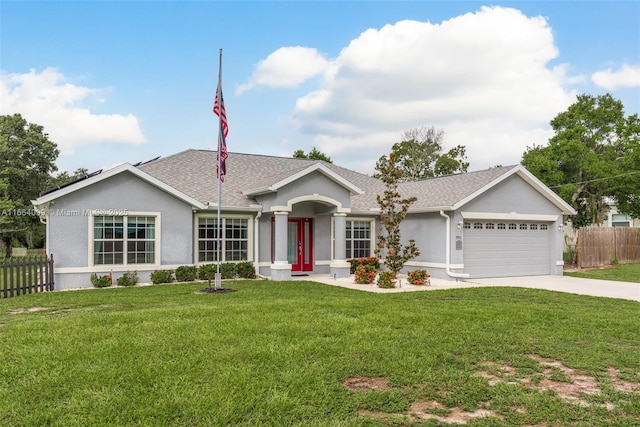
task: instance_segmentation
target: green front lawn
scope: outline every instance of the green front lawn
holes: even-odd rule
[[[515,288],[480,288],[389,294],[373,294],[310,282],[237,281],[223,284],[238,291],[230,294],[198,294],[201,284],[106,289],[35,294],[0,301],[0,425],[23,426],[231,425],[318,426],[433,425],[450,421],[456,416],[486,415],[467,421],[471,426],[553,425],[604,426],[636,426],[640,415],[640,305],[636,302]],[[573,396],[547,387],[573,387]],[[591,390],[581,388],[592,380]]]
[[[640,263],[635,263],[631,264],[620,264],[613,266],[603,268],[582,270],[569,272],[564,272],[564,274],[568,276],[592,279],[609,280],[631,282],[640,283]]]

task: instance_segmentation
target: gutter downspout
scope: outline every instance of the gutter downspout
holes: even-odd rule
[[[260,232],[259,221],[262,215],[262,211],[258,211],[254,220],[254,236],[255,234],[254,243],[254,268],[257,276],[259,276],[259,238]]]
[[[450,253],[451,249],[450,244],[451,239],[450,218],[447,214],[445,214],[443,210],[440,210],[440,215],[446,219],[446,245],[445,249],[446,263],[446,271],[447,275],[453,278],[469,278],[469,273],[457,273],[451,272],[450,267]]]

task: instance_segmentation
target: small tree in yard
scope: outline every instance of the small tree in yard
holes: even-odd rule
[[[420,252],[412,238],[405,247],[401,242],[400,224],[406,216],[409,208],[417,199],[413,197],[403,199],[398,190],[398,184],[402,176],[403,170],[399,167],[395,153],[391,152],[388,156],[381,157],[376,166],[379,173],[378,177],[387,185],[383,196],[377,194],[377,202],[380,207],[381,214],[380,218],[383,232],[379,233],[377,240],[376,255],[384,259],[384,266],[396,276],[406,262],[420,255]]]

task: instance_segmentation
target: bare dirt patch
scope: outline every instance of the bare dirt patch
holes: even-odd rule
[[[635,382],[623,380],[619,378],[620,371],[613,367],[609,367],[608,372],[611,378],[612,386],[618,391],[628,393],[640,390],[640,382]]]
[[[477,371],[476,375],[487,378],[489,385],[494,386],[499,383],[503,383],[511,385],[523,385],[533,389],[542,390],[549,390],[555,392],[558,397],[572,403],[582,406],[591,406],[585,399],[583,395],[593,395],[598,394],[602,391],[595,378],[565,366],[562,362],[545,358],[538,355],[527,355],[542,366],[547,368],[541,372],[519,378],[515,376],[516,372],[514,367],[490,361],[482,362],[485,369]],[[613,405],[608,402],[605,406],[609,409],[613,409]],[[626,383],[623,387],[630,387]]]
[[[13,309],[9,311],[9,314],[15,314],[30,313],[39,311],[47,309],[45,308],[47,307],[33,306],[35,307]]]
[[[449,424],[466,424],[469,420],[488,416],[492,417],[503,418],[494,411],[487,409],[478,409],[472,412],[465,411],[458,407],[448,408],[436,401],[428,401],[426,402],[417,402],[412,405],[409,410],[409,417],[414,421],[421,421],[433,419]],[[440,413],[444,409],[449,413],[446,415],[439,415],[429,412],[431,410],[439,410]]]
[[[583,372],[569,367],[558,361],[533,354],[527,356],[539,364],[538,372],[524,374],[508,364],[491,361],[483,361],[480,368],[474,375],[486,378],[490,386],[502,384],[522,386],[537,390],[554,392],[558,398],[579,406],[588,407],[593,406],[588,397],[602,393],[600,386],[595,378],[587,375]],[[476,411],[466,411],[458,407],[447,407],[436,400],[414,401],[405,413],[390,413],[362,409],[357,412],[362,416],[394,423],[404,420],[408,423],[417,423],[433,420],[447,424],[465,424],[471,420],[484,417],[504,418],[501,414],[491,409],[491,402],[480,402]],[[343,381],[343,385],[353,392],[376,390],[392,390],[385,377],[350,377]],[[610,366],[608,373],[611,379],[611,384],[618,392],[633,393],[640,391],[640,382],[629,381],[619,378],[620,371]],[[608,401],[594,405],[612,411],[617,407],[612,403]],[[513,413],[525,414],[529,411],[522,407],[512,407]],[[526,427],[556,427],[552,424],[543,423]],[[447,395],[446,391],[441,393]]]
[[[387,390],[391,389],[386,378],[382,377],[351,377],[344,380],[342,384],[350,390],[356,392],[354,391],[377,390]]]

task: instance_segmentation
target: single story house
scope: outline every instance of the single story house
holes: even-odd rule
[[[229,153],[226,178],[221,190],[221,251],[217,250],[217,222],[218,198],[215,151],[192,149],[137,165],[124,164],[106,171],[101,171],[46,193],[33,202],[40,211],[46,224],[47,251],[55,256],[55,289],[90,287],[91,273],[120,275],[128,271],[137,271],[143,283],[154,270],[217,262],[217,254],[221,253],[221,262],[253,261],[258,274],[282,281],[299,274],[330,274],[340,277],[349,276],[349,258],[373,256],[380,224],[376,195],[384,193],[385,185],[378,179],[322,161],[236,153]],[[427,269],[432,276],[451,279],[527,275],[562,275],[562,229],[564,216],[575,214],[574,210],[522,166],[517,165],[405,183],[399,186],[403,196],[417,196],[400,228],[404,240],[414,239],[422,255],[406,264],[405,270]]]

